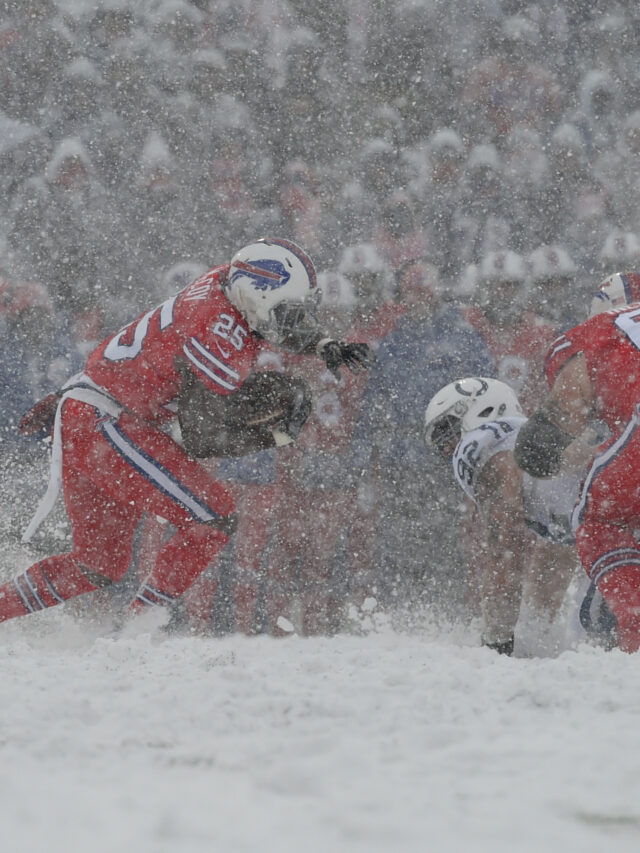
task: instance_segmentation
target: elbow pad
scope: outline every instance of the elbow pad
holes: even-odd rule
[[[548,417],[545,412],[539,410],[522,426],[519,432],[514,449],[514,458],[517,465],[525,472],[536,478],[543,478],[552,476],[558,472],[564,450],[573,441],[573,437],[555,425]]]

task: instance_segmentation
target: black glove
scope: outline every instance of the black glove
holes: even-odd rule
[[[328,368],[336,378],[340,380],[340,367],[345,364],[353,372],[357,372],[363,369],[368,369],[375,360],[375,354],[369,345],[365,343],[345,343],[335,340],[330,340],[322,346],[321,354]]]
[[[300,378],[291,376],[291,383],[285,399],[285,414],[279,426],[280,430],[294,440],[298,437],[312,410],[312,396],[308,384]]]
[[[514,638],[512,635],[508,640],[491,642],[482,640],[482,645],[497,652],[499,654],[509,656],[513,656],[514,646]]]

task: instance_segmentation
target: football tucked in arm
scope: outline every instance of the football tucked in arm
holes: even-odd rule
[[[184,447],[188,454],[197,458],[215,457],[238,457],[289,443],[297,438],[311,411],[312,400],[309,387],[303,379],[275,371],[253,373],[235,393],[226,396],[214,394],[195,378],[186,381],[178,400],[178,414]]]

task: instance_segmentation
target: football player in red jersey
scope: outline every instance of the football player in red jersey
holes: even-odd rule
[[[318,353],[334,373],[344,364],[355,370],[369,365],[372,356],[367,344],[344,344],[322,333],[315,317],[316,275],[311,259],[300,248],[286,240],[265,237],[240,249],[228,264],[211,269],[161,305],[150,310],[101,343],[89,357],[84,372],[70,379],[53,401],[44,401],[23,419],[23,431],[34,430],[47,421],[48,409],[54,410],[52,471],[48,490],[24,536],[27,542],[51,508],[62,483],[66,508],[73,530],[73,551],[41,560],[0,588],[0,621],[39,611],[120,580],[130,564],[134,529],[145,512],[170,521],[176,531],[160,548],[151,571],[139,589],[132,608],[167,604],[183,593],[228,541],[237,525],[231,493],[208,473],[198,459],[219,455],[237,455],[289,443],[297,437],[311,408],[305,387],[293,381],[281,407],[264,423],[247,420],[256,405],[251,393],[260,384],[247,381],[263,341],[304,353]],[[170,434],[178,422],[181,430],[180,443]]]
[[[516,461],[522,469],[537,477],[547,477],[561,469],[568,455],[573,455],[588,424],[596,419],[604,420],[611,435],[592,453],[573,516],[577,547],[583,566],[616,618],[620,649],[633,653],[640,648],[640,545],[635,535],[640,526],[640,353],[640,305],[636,303],[597,314],[559,337],[550,348],[544,367],[552,392],[521,430],[514,449]]]

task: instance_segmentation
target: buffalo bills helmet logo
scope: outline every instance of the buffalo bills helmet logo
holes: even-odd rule
[[[277,289],[288,283],[291,274],[286,269],[283,263],[277,260],[267,259],[260,259],[249,263],[238,261],[234,264],[235,268],[230,280],[231,285],[239,278],[246,276],[253,280],[254,286],[259,290],[264,291]]]

